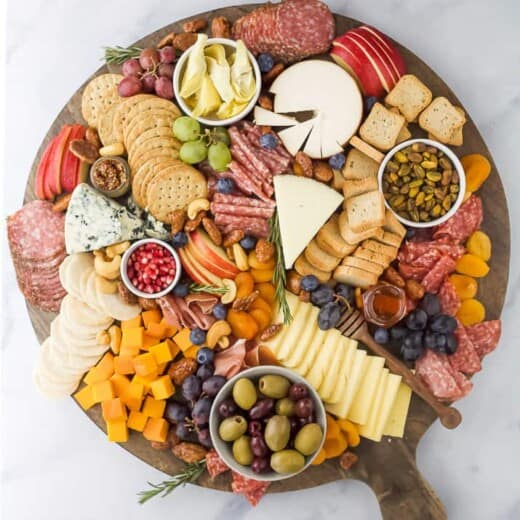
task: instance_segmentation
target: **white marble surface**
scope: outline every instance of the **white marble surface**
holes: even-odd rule
[[[379,0],[329,1],[334,10],[375,25],[416,52],[452,86],[479,127],[494,156],[507,189],[513,226],[511,281],[504,313],[504,333],[499,349],[486,360],[483,372],[475,376],[475,390],[459,404],[465,419],[459,430],[449,432],[435,423],[420,443],[417,459],[420,468],[445,503],[450,519],[520,519],[520,448],[520,364],[519,333],[514,317],[520,306],[516,291],[520,290],[516,222],[520,219],[518,157],[520,118],[520,41],[518,30],[520,3],[516,0]],[[174,518],[199,520],[284,518],[298,520],[314,518],[370,520],[380,517],[377,501],[369,488],[359,482],[339,482],[311,490],[267,497],[253,510],[240,497],[190,486],[141,507],[136,502],[136,494],[148,481],[159,482],[163,475],[107,441],[71,400],[50,403],[37,394],[30,378],[38,346],[16,284],[4,240],[2,362],[2,518],[9,520],[64,520]],[[21,202],[25,182],[34,154],[54,117],[85,78],[99,66],[100,46],[112,44],[126,45],[173,20],[225,4],[233,4],[237,1],[90,0],[10,0],[8,4],[7,43],[6,164],[3,173],[5,195],[3,217],[17,209]]]

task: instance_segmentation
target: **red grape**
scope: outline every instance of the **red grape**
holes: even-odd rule
[[[151,74],[146,74],[142,77],[143,91],[144,92],[149,93],[153,93],[155,89],[156,79],[155,75]]]
[[[161,63],[158,68],[157,72],[159,76],[166,77],[170,79],[172,79],[173,78],[174,68],[173,64],[171,64]]]
[[[156,80],[155,84],[155,88],[156,94],[160,97],[167,99],[173,99],[174,94],[173,89],[173,85],[171,79],[165,77],[161,77]]]
[[[175,62],[176,58],[176,54],[174,48],[171,46],[165,46],[159,50],[160,58],[160,62],[164,64],[170,64]]]
[[[138,59],[128,59],[123,63],[122,68],[122,73],[125,77],[134,76],[138,77],[143,71]]]
[[[118,86],[118,94],[122,97],[129,97],[138,94],[143,91],[143,85],[140,79],[135,76],[129,76],[123,78],[120,82]]]
[[[140,64],[142,68],[148,70],[152,70],[159,63],[160,59],[159,53],[156,49],[150,48],[146,48],[141,51],[139,59]]]

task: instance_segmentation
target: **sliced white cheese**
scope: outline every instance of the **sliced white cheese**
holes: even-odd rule
[[[311,312],[304,329],[302,329],[298,339],[292,347],[288,355],[284,360],[284,366],[291,368],[298,366],[304,358],[307,351],[315,338],[325,334],[325,331],[320,330],[318,327],[317,320],[319,309],[310,304],[306,304],[312,307]]]
[[[282,141],[286,149],[294,156],[300,149],[311,131],[316,120],[315,118],[309,120],[278,132],[278,136]]]
[[[298,122],[296,118],[276,113],[259,106],[256,106],[254,110],[254,120],[257,125],[274,126],[274,127],[281,126],[289,126],[298,125]]]
[[[322,157],[321,149],[322,131],[322,119],[321,115],[316,116],[316,121],[310,134],[308,138],[303,151],[313,159],[318,159]]]
[[[375,428],[380,409],[382,405],[384,392],[389,372],[388,368],[383,368],[381,374],[375,387],[373,402],[371,406],[370,412],[364,424],[359,427],[359,434],[366,438],[372,438],[373,436],[372,432]]]
[[[307,374],[313,365],[330,331],[325,331],[319,330],[315,335],[305,354],[303,358],[299,364],[293,368],[297,373],[303,376]]]
[[[313,309],[312,305],[305,305],[300,307],[297,313],[293,315],[293,319],[279,349],[276,354],[278,359],[282,361],[282,362],[288,358],[306,327],[314,314],[314,319],[315,321],[318,313],[312,313]]]
[[[345,350],[346,348],[346,354],[343,360],[339,373],[340,375],[331,395],[327,402],[334,403],[338,403],[344,398],[349,380],[349,374],[351,373],[357,347],[357,342],[348,338],[343,337],[341,342]]]
[[[343,342],[342,338],[334,345],[335,353],[326,376],[318,389],[318,392],[322,400],[326,402],[332,402],[331,399],[335,388],[346,375],[344,372],[344,361],[348,353],[348,350]]]
[[[274,177],[275,195],[277,207],[284,258],[286,268],[290,269],[296,259],[305,248],[320,228],[343,201],[343,196],[331,188],[322,183],[309,178],[292,175],[280,175]]]
[[[397,393],[402,379],[402,377],[398,375],[390,373],[387,378],[385,387],[383,393],[382,403],[378,412],[376,421],[374,427],[364,436],[374,441],[377,442],[381,441],[386,424],[396,398]]]
[[[334,334],[335,329],[331,329],[328,334],[322,347],[314,363],[306,377],[307,380],[311,386],[317,390],[321,385],[323,380],[327,375],[336,351],[336,345],[340,339],[339,331],[335,331],[339,334]]]
[[[278,357],[278,354],[285,340],[286,335],[294,322],[294,319],[293,320],[290,325],[284,325],[281,331],[271,339],[262,343],[272,351],[274,355]],[[295,318],[299,312],[300,307],[304,304],[298,297],[289,291],[286,291],[286,299],[290,309],[291,315]],[[283,322],[283,314],[282,309],[279,309],[276,321],[277,323]]]
[[[412,392],[411,388],[405,383],[401,382],[398,389],[397,394],[383,430],[383,435],[387,435],[402,438],[404,434],[406,420],[407,418]]]

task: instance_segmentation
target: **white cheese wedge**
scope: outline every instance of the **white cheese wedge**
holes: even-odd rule
[[[389,373],[389,369],[383,368],[382,372],[375,387],[374,398],[367,418],[364,424],[359,426],[359,433],[364,437],[368,438],[372,436],[372,433],[376,426],[378,415],[382,405],[384,392]]]
[[[313,159],[320,159],[322,156],[321,150],[322,130],[322,118],[320,114],[316,118],[316,121],[310,134],[305,144],[303,151]]]
[[[402,379],[402,377],[398,375],[390,373],[387,378],[385,387],[383,393],[382,403],[378,412],[376,421],[374,427],[367,432],[364,436],[376,442],[380,442],[382,438],[384,429],[396,398],[397,393]]]
[[[405,383],[401,382],[397,391],[397,394],[383,430],[383,435],[387,435],[402,438],[404,434],[405,426],[412,394],[411,388]]]
[[[315,118],[309,120],[278,132],[278,136],[282,141],[286,149],[294,156],[301,148],[311,131],[316,120]]]
[[[277,127],[298,125],[298,122],[296,118],[276,113],[258,106],[256,106],[254,110],[254,120],[257,125],[273,126]]]
[[[341,148],[356,132],[362,118],[363,106],[361,93],[354,79],[340,67],[334,63],[321,60],[306,60],[288,68],[277,77],[269,89],[274,95],[274,111],[280,113],[295,113],[303,111],[311,111],[323,118],[320,130],[319,158],[326,157],[340,152]]]
[[[357,347],[357,342],[348,338],[343,337],[342,342],[343,348],[347,351],[340,370],[340,377],[338,377],[337,385],[334,385],[333,392],[327,402],[333,403],[339,403],[344,397],[349,380],[349,374],[351,373]]]
[[[285,268],[290,269],[296,259],[305,248],[320,228],[343,201],[343,196],[331,188],[320,182],[304,177],[298,177],[294,175],[279,175],[274,177],[275,196],[277,207],[284,258]]]
[[[315,338],[321,333],[325,333],[326,332],[319,329],[317,321],[319,310],[318,308],[308,304],[311,308],[311,312],[307,320],[305,327],[300,332],[299,337],[292,347],[287,357],[283,361],[284,365],[290,368],[293,368],[301,363],[304,358],[307,351]]]

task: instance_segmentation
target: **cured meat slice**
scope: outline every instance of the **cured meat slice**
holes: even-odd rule
[[[458,347],[455,353],[449,356],[448,359],[453,368],[468,375],[473,374],[481,370],[481,365],[479,357],[472,342],[467,334],[465,329],[459,321],[458,326],[454,333],[458,341]]]
[[[227,471],[230,469],[225,463],[219,456],[217,452],[214,449],[210,449],[206,455],[206,467],[209,474],[212,480],[218,476],[218,475]]]
[[[421,358],[416,361],[415,366],[416,373],[425,383],[436,397],[443,400],[452,400],[457,399],[460,395],[460,389],[451,373],[452,370],[446,355],[437,354],[429,349],[426,349],[425,353]]]
[[[428,292],[437,293],[445,278],[455,269],[456,263],[450,256],[442,256],[429,271],[423,279],[421,283],[427,293]]]
[[[432,254],[435,250],[440,256],[445,255],[449,256],[455,260],[458,260],[465,252],[465,248],[458,244],[449,242],[439,239],[440,240],[421,242],[414,242],[408,241],[404,243],[399,252],[397,257],[400,262],[415,264],[415,260],[428,253]]]
[[[246,341],[242,339],[236,341],[232,346],[216,354],[214,360],[214,368],[215,366],[214,374],[223,376],[229,379],[238,373],[243,367],[246,354]]]
[[[232,482],[231,486],[234,493],[241,494],[247,499],[252,506],[256,506],[262,498],[270,484],[268,481],[259,481],[247,478],[233,471],[232,474]]]
[[[223,229],[224,233],[228,233],[230,231],[238,229],[242,229],[246,234],[250,234],[259,238],[267,238],[269,234],[269,225],[267,220],[254,217],[243,217],[226,214],[217,213],[215,216],[215,224]]]
[[[251,217],[263,218],[268,219],[272,216],[274,210],[270,208],[265,208],[249,206],[241,205],[243,206],[236,206],[231,204],[227,204],[219,203],[212,202],[210,208],[213,214],[222,213],[238,216]]]
[[[207,293],[193,293],[187,295],[184,299],[189,308],[193,308],[200,312],[207,315],[211,314],[213,307],[218,303],[219,299],[216,295],[211,294]]]
[[[466,328],[466,332],[469,338],[472,342],[476,351],[481,359],[495,349],[499,341],[501,333],[501,320],[493,320],[480,323],[467,327]]]
[[[439,296],[441,308],[441,312],[448,315],[455,316],[460,308],[461,302],[452,283],[446,278],[439,291]]]
[[[460,390],[460,395],[455,399],[460,399],[464,397],[470,393],[473,387],[473,384],[465,375],[458,371],[454,370],[452,374]]]
[[[269,179],[271,176],[269,169],[255,154],[249,142],[236,127],[229,127],[229,133],[231,140],[233,150],[238,151],[239,149],[245,160],[247,160],[254,172],[256,172],[262,179]],[[242,162],[243,162],[243,159],[238,159]]]
[[[405,280],[412,279],[420,282],[426,275],[430,269],[427,267],[410,265],[412,264],[399,263],[398,268],[400,274]]]
[[[481,199],[473,193],[467,201],[463,203],[456,213],[452,217],[442,224],[437,227],[433,234],[434,238],[447,236],[452,240],[459,243],[464,241],[475,231],[480,227],[483,217],[483,212]]]
[[[227,204],[231,204],[237,206],[243,205],[262,208],[270,208],[274,209],[275,205],[274,201],[270,200],[265,201],[241,196],[218,193],[215,193],[213,200],[213,202]]]

